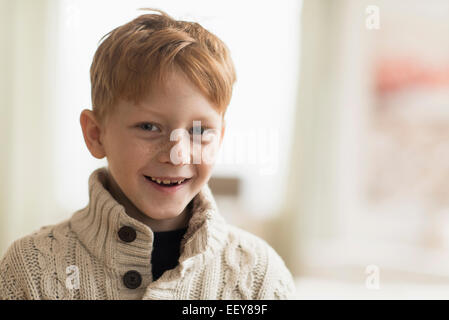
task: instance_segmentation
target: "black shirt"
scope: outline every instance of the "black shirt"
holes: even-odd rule
[[[153,281],[155,281],[167,270],[175,268],[178,264],[178,260],[180,256],[180,244],[183,237],[187,230],[187,226],[186,228],[171,231],[159,232],[154,232],[154,238],[152,254],[151,259],[152,267]]]

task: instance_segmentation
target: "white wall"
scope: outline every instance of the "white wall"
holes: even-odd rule
[[[46,36],[55,28],[52,9],[56,1],[28,0],[0,1],[1,9],[0,29],[2,34],[2,47],[0,60],[2,64],[1,93],[1,109],[2,115],[0,119],[2,134],[1,172],[2,178],[1,191],[1,237],[0,250],[4,250],[11,241],[51,221],[58,209],[54,196],[55,187],[52,179],[54,175],[54,160],[52,156],[54,148],[52,125],[54,121],[53,102],[51,92],[55,84],[54,72],[55,48],[55,40]]]

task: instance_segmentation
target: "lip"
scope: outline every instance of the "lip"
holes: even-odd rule
[[[144,176],[143,177],[144,179],[146,183],[147,183],[151,186],[158,191],[163,192],[161,193],[171,194],[175,193],[186,186],[186,185],[190,183],[191,178],[187,179],[182,183],[178,185],[170,187],[165,187],[161,186],[155,182],[152,181]]]

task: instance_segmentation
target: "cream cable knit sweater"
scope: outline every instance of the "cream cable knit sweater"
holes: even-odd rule
[[[74,213],[71,218],[56,225],[43,227],[39,230],[14,242],[0,262],[0,299],[290,299],[295,298],[294,282],[283,261],[265,241],[247,232],[227,224],[219,213],[211,192],[207,184],[193,200],[193,213],[186,233],[181,243],[181,254],[178,267],[167,271],[156,281],[152,281],[151,258],[153,234],[150,228],[126,214],[123,206],[118,203],[104,186],[107,178],[107,168],[101,168],[94,171],[89,178],[89,202],[86,207]],[[124,225],[135,230],[136,239],[126,243],[117,234]],[[137,278],[125,279],[130,270],[138,271]],[[139,287],[131,289],[129,282]]]

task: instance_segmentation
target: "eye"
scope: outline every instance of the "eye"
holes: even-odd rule
[[[151,130],[155,128],[157,129],[157,128],[154,124],[148,123],[142,123],[138,125],[139,128],[145,131],[153,131],[155,130]]]
[[[205,127],[201,127],[201,131],[200,134],[202,135],[203,134],[206,129],[207,131],[207,128]],[[193,134],[193,129],[194,129],[193,127],[190,131],[191,134]]]

